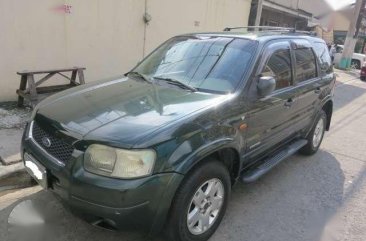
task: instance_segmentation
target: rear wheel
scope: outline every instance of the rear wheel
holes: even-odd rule
[[[214,159],[209,159],[197,167],[188,175],[179,189],[172,204],[168,221],[167,226],[166,234],[170,240],[179,241],[203,241],[208,239],[215,231],[219,225],[225,213],[228,199],[231,189],[230,175],[226,167],[220,162]]]
[[[359,69],[357,70],[361,69],[361,64],[359,60],[353,59],[351,61],[351,69]]]
[[[322,110],[318,116],[316,121],[315,124],[307,137],[308,142],[299,152],[302,154],[307,155],[311,155],[317,152],[323,139],[326,127],[327,118],[326,113]]]

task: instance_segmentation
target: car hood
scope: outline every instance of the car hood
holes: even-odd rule
[[[198,92],[191,92],[165,84],[160,85],[147,83],[148,82],[125,78],[120,78],[115,80],[96,83],[78,87],[62,92],[51,97],[40,103],[37,112],[37,116],[51,121],[62,128],[64,131],[74,133],[82,138],[102,142],[107,141],[130,147],[140,139],[164,126],[200,109],[215,105],[227,98],[225,95],[220,95]]]

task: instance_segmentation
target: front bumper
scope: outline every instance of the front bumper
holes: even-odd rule
[[[99,176],[85,171],[82,164],[83,152],[76,150],[75,149],[70,160],[66,165],[61,165],[56,161],[31,138],[24,134],[22,141],[22,157],[25,151],[30,154],[47,169],[48,190],[53,191],[60,200],[76,214],[93,223],[103,220],[117,229],[138,229],[154,235],[159,232],[163,226],[170,207],[171,202],[178,187],[184,176],[176,173],[165,173],[157,174],[147,177],[130,180],[123,180]]]

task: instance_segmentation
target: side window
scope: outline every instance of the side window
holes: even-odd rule
[[[322,43],[316,42],[318,43],[314,43],[314,48],[317,55],[319,59],[320,63],[320,69],[322,73],[326,73],[327,74],[332,73],[332,63],[330,55],[327,46],[324,44],[326,43]]]
[[[308,80],[316,77],[317,76],[316,69],[316,64],[315,57],[313,51],[309,48],[304,48],[300,49],[295,49],[294,54],[295,52],[296,66],[296,78],[297,82],[300,82]]]
[[[292,80],[291,61],[290,50],[281,50],[276,52],[270,57],[261,75],[264,76],[270,76],[275,78],[276,82],[276,90],[284,88],[289,86],[292,85]]]

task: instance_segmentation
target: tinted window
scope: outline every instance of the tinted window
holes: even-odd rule
[[[134,70],[143,74],[151,78],[157,77],[174,79],[196,88],[201,91],[228,92],[234,92],[239,83],[249,68],[251,58],[256,49],[257,42],[251,40],[231,38],[232,37],[175,37],[168,41],[155,51],[148,57]]]
[[[322,73],[327,73],[327,74],[332,72],[332,63],[330,55],[327,47],[325,43],[314,43],[314,48],[315,52],[319,59],[320,63],[320,69]]]
[[[316,71],[316,64],[315,57],[313,51],[309,48],[304,48],[302,49],[296,49],[295,51],[296,67],[296,78],[297,82],[300,82],[308,80],[316,77],[317,76]]]
[[[292,82],[291,61],[290,52],[289,50],[282,50],[274,53],[270,58],[265,67],[265,68],[262,73],[262,76],[271,76],[275,78],[276,82],[276,90],[290,86]]]

